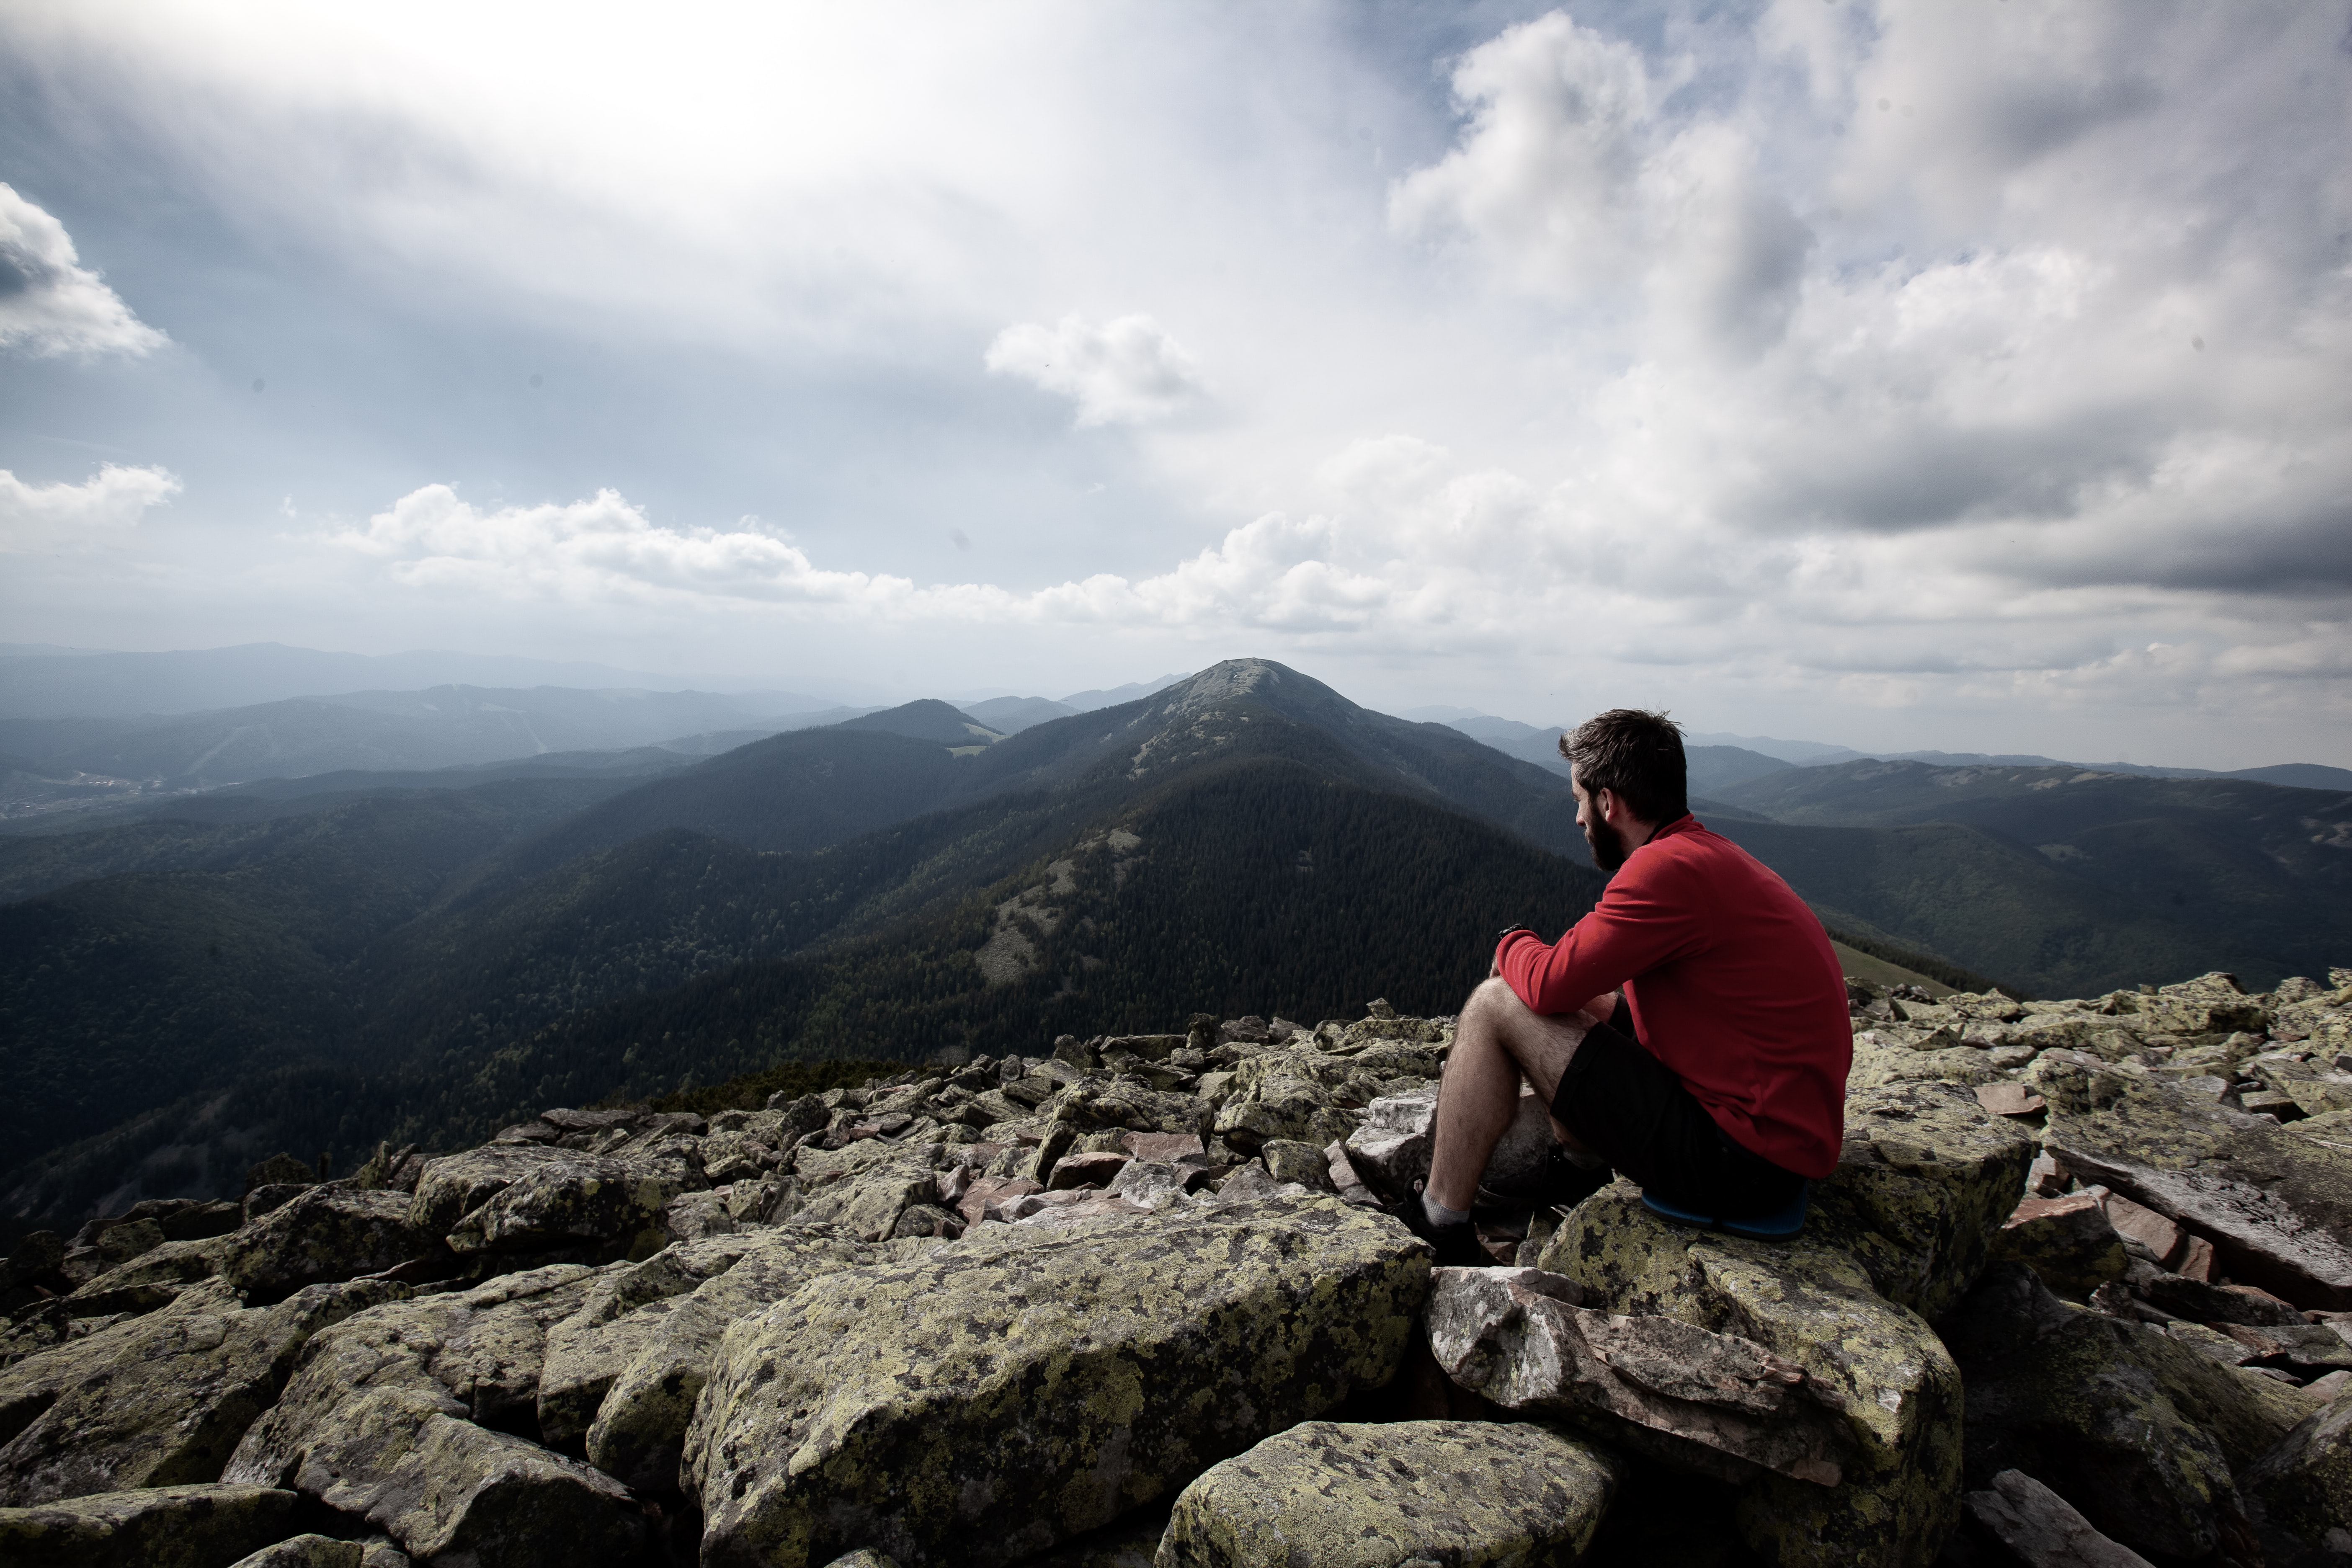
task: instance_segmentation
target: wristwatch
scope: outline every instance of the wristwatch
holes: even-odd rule
[[[1517,931],[1528,931],[1534,935],[1534,929],[1521,923],[1507,927],[1497,932],[1496,940],[1498,943],[1501,940]]]

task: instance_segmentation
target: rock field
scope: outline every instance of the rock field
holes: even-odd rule
[[[1452,1020],[1401,1017],[1381,1002],[1353,1023],[1194,1017],[1183,1034],[1058,1040],[1048,1055],[909,1069],[888,1081],[715,1115],[560,1109],[453,1154],[389,1150],[332,1182],[283,1155],[257,1167],[242,1203],[161,1201],[20,1244],[0,1268],[0,1561],[12,1568],[598,1568],[625,1564],[1286,1568],[1532,1564],[2352,1565],[2352,970],[2249,996],[2228,976],[2056,1003],[1850,985],[1855,1047],[1843,1156],[1795,1242],[1767,1245],[1660,1220],[1622,1180],[1585,1195],[1549,1190],[1547,1122],[1530,1099],[1489,1172],[1477,1218],[1495,1268],[1446,1270],[1385,1210],[1421,1176]]]

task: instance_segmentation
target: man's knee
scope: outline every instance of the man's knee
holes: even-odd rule
[[[1507,982],[1498,976],[1492,976],[1481,983],[1465,1002],[1462,1011],[1465,1017],[1477,1016],[1491,1018],[1527,1014],[1528,1010]]]

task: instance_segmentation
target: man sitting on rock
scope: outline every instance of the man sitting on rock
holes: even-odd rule
[[[1441,1085],[1430,1176],[1401,1217],[1436,1248],[1440,1265],[1490,1266],[1469,1221],[1489,1156],[1515,1118],[1523,1079],[1548,1107],[1559,1144],[1554,1161],[1591,1173],[1549,1201],[1591,1190],[1611,1168],[1642,1184],[1645,1204],[1667,1216],[1768,1238],[1791,1236],[1802,1226],[1808,1181],[1828,1175],[1839,1157],[1852,1034],[1840,964],[1819,921],[1780,878],[1688,814],[1681,731],[1663,714],[1619,709],[1597,716],[1561,739],[1581,826],[1598,867],[1613,875],[1596,908],[1549,946],[1523,926],[1501,933],[1488,977],[1465,1003]]]

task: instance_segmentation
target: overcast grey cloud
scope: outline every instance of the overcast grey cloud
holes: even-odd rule
[[[0,516],[10,640],[150,647],[273,639],[374,653],[424,645],[925,689],[1089,687],[1260,651],[1394,707],[1445,700],[1542,721],[1615,700],[1665,702],[1703,729],[2202,764],[2352,760],[2352,4],[1904,3],[752,7],[325,6],[26,2],[0,24]]]

